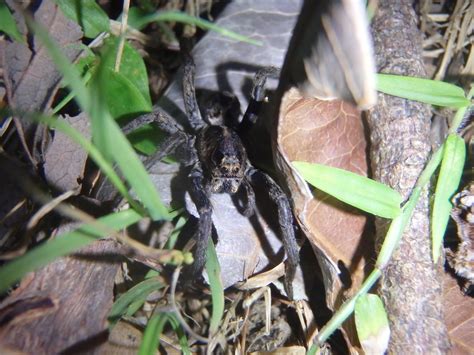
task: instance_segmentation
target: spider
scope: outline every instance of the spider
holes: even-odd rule
[[[293,299],[292,283],[299,260],[298,247],[295,237],[293,223],[293,216],[288,199],[276,182],[267,174],[251,165],[243,143],[239,135],[247,131],[257,118],[259,109],[264,97],[264,86],[268,75],[279,73],[277,68],[263,68],[255,76],[251,102],[240,124],[236,124],[235,106],[240,107],[237,98],[230,94],[223,94],[219,100],[203,109],[204,116],[203,120],[197,101],[194,84],[195,64],[188,50],[182,45],[182,50],[184,63],[183,82],[183,95],[185,109],[191,132],[186,132],[171,116],[159,109],[140,120],[140,124],[153,121],[168,135],[152,158],[145,163],[148,167],[180,148],[186,152],[183,165],[191,168],[189,176],[190,184],[190,194],[200,216],[195,237],[196,241],[195,260],[192,274],[197,277],[202,271],[205,264],[207,244],[212,231],[212,208],[209,196],[214,193],[222,193],[235,194],[242,191],[246,194],[247,203],[242,213],[249,218],[255,211],[255,197],[252,185],[263,185],[271,198],[278,206],[278,217],[284,248],[287,255],[285,266],[285,288],[289,298]]]

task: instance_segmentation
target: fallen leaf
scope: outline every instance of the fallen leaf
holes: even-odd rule
[[[19,2],[7,1],[11,8],[15,9],[14,15],[22,36],[31,38],[28,42],[22,43],[16,41],[0,43],[5,46],[3,67],[9,103],[11,108],[23,111],[34,112],[43,112],[49,108],[53,100],[61,79],[59,72],[42,44],[27,28],[22,15],[18,10]],[[32,15],[35,20],[47,29],[49,34],[56,42],[70,60],[74,60],[80,52],[79,44],[82,37],[82,33],[78,25],[64,16],[58,6],[52,0],[44,0],[35,8]],[[28,120],[21,120],[21,124],[26,135],[25,139],[30,147],[33,156],[37,155],[35,151],[39,147],[32,147],[33,141],[41,142],[46,138],[44,130],[37,130],[38,125]]]
[[[445,320],[452,346],[450,350],[450,354],[472,354],[474,351],[474,339],[473,335],[474,325],[474,298],[468,296],[463,293],[457,281],[449,274],[445,272],[443,282],[443,297]]]
[[[44,171],[47,181],[56,188],[61,191],[67,191],[75,188],[79,186],[79,180],[83,178],[84,169],[87,157],[87,153],[77,144],[72,141],[69,137],[60,131],[56,131],[52,142],[48,148],[45,155]],[[86,137],[90,138],[90,129],[89,121],[85,114],[82,113],[74,117],[67,116],[63,118],[74,128]]]
[[[81,350],[86,351],[97,345],[91,339],[100,340],[100,335],[106,333],[107,326],[106,321],[108,312],[113,302],[113,293],[114,277],[120,265],[120,259],[117,255],[121,253],[121,247],[113,240],[100,240],[81,250],[73,256],[61,258],[24,278],[19,287],[1,304],[0,308],[10,307],[15,302],[25,310],[22,314],[17,313],[3,323],[0,329],[0,348],[6,346],[15,350],[27,353],[55,353],[72,351],[74,346],[87,346]],[[27,311],[32,299],[47,300],[36,305],[39,312]],[[68,231],[77,225],[73,223],[65,223],[59,230]],[[109,255],[107,262],[97,263],[98,257],[103,259],[105,255]]]
[[[341,101],[326,101],[302,98],[296,89],[291,89],[282,98],[276,143],[277,147],[276,160],[289,188],[297,219],[312,244],[322,268],[327,297],[328,306],[333,309],[347,296],[351,295],[361,283],[367,270],[367,264],[373,255],[373,241],[369,238],[363,238],[366,218],[356,210],[319,191],[312,193],[307,184],[291,165],[290,161],[304,161],[323,164],[348,170],[363,176],[367,175],[366,143],[363,124],[359,112],[352,106]],[[341,271],[350,272],[351,283],[344,285],[341,279]],[[341,291],[351,285],[347,293]]]

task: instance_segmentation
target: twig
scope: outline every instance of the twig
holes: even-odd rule
[[[170,298],[170,302],[174,312],[177,318],[181,325],[191,336],[200,341],[205,343],[209,343],[209,339],[202,336],[193,331],[182,316],[180,311],[179,311],[175,297],[176,292],[176,288],[180,273],[182,267],[177,267],[173,273],[171,281]]]
[[[114,68],[115,72],[119,72],[121,60],[125,43],[125,34],[127,26],[128,19],[128,15],[130,4],[130,0],[124,0],[123,3],[123,8],[121,25],[120,34],[120,41],[118,47],[116,59]]]

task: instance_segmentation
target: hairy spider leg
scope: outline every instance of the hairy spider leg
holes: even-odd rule
[[[245,195],[247,199],[244,209],[242,212],[244,216],[248,217],[252,216],[255,212],[256,208],[255,195],[254,191],[249,182],[245,179],[241,185],[242,188],[245,189]],[[250,162],[248,160],[247,165],[250,166]]]
[[[265,67],[257,71],[254,77],[253,83],[253,87],[251,95],[251,99],[247,108],[244,114],[243,118],[239,127],[239,133],[244,133],[248,131],[251,127],[257,121],[261,106],[265,98],[265,85],[268,77],[277,78],[280,73],[280,69],[275,67]]]
[[[205,265],[207,247],[212,230],[212,208],[209,196],[210,192],[204,183],[204,178],[202,168],[199,162],[196,162],[189,176],[191,180],[191,189],[190,193],[198,211],[200,217],[198,225],[198,229],[194,238],[196,245],[194,256],[195,260],[192,266],[192,277],[195,279],[199,277]]]
[[[299,263],[299,248],[295,236],[293,222],[293,216],[287,196],[285,194],[276,182],[267,174],[251,166],[247,171],[246,174],[250,182],[256,186],[264,184],[266,189],[269,193],[271,200],[276,203],[278,211],[278,219],[280,228],[282,235],[282,241],[287,257],[285,264],[285,289],[289,298],[293,300],[293,289],[292,284],[296,271],[297,266]]]
[[[205,121],[202,119],[196,97],[194,82],[195,70],[195,65],[194,61],[187,48],[187,46],[182,44],[182,48],[184,64],[183,73],[183,94],[185,110],[188,117],[189,122],[194,131],[197,131],[206,125]]]
[[[187,151],[192,152],[189,156],[186,165],[191,165],[195,163],[198,157],[194,153],[194,138],[189,135],[185,132],[181,128],[172,117],[158,107],[154,107],[154,112],[144,115],[138,120],[134,120],[123,127],[123,131],[127,134],[133,131],[140,126],[151,123],[156,123],[161,130],[169,134],[157,149],[157,151],[151,156],[145,159],[144,164],[147,169],[149,169],[165,157],[175,152],[178,147],[185,145]]]
[[[155,106],[152,112],[141,116],[137,119],[131,121],[122,127],[123,133],[127,134],[144,125],[151,123],[156,123],[162,131],[169,134],[173,134],[179,131],[182,131],[181,127],[178,125],[174,119],[159,107]]]

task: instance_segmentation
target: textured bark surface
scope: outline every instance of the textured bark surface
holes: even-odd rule
[[[63,351],[67,353],[78,351],[93,353],[96,346],[107,339],[107,316],[112,304],[114,279],[120,265],[120,248],[116,242],[111,240],[100,240],[85,248],[72,256],[59,259],[25,278],[15,292],[0,305],[0,352],[22,352],[30,354],[51,354]]]
[[[391,334],[389,352],[397,354],[406,353],[415,354],[428,353],[432,354],[447,352],[449,343],[442,307],[442,289],[440,277],[431,259],[428,198],[425,191],[418,204],[411,221],[404,234],[401,243],[383,274],[380,290],[389,315]],[[369,112],[368,119],[371,134],[371,161],[374,178],[394,188],[407,198],[426,162],[430,152],[430,111],[427,105],[386,95],[379,94],[377,106]],[[379,8],[372,23],[372,27],[378,72],[420,77],[425,76],[421,53],[422,49],[421,36],[417,29],[416,18],[410,1],[402,0],[387,0],[379,2]],[[385,221],[379,220],[376,225],[378,240],[382,242],[388,226]]]

